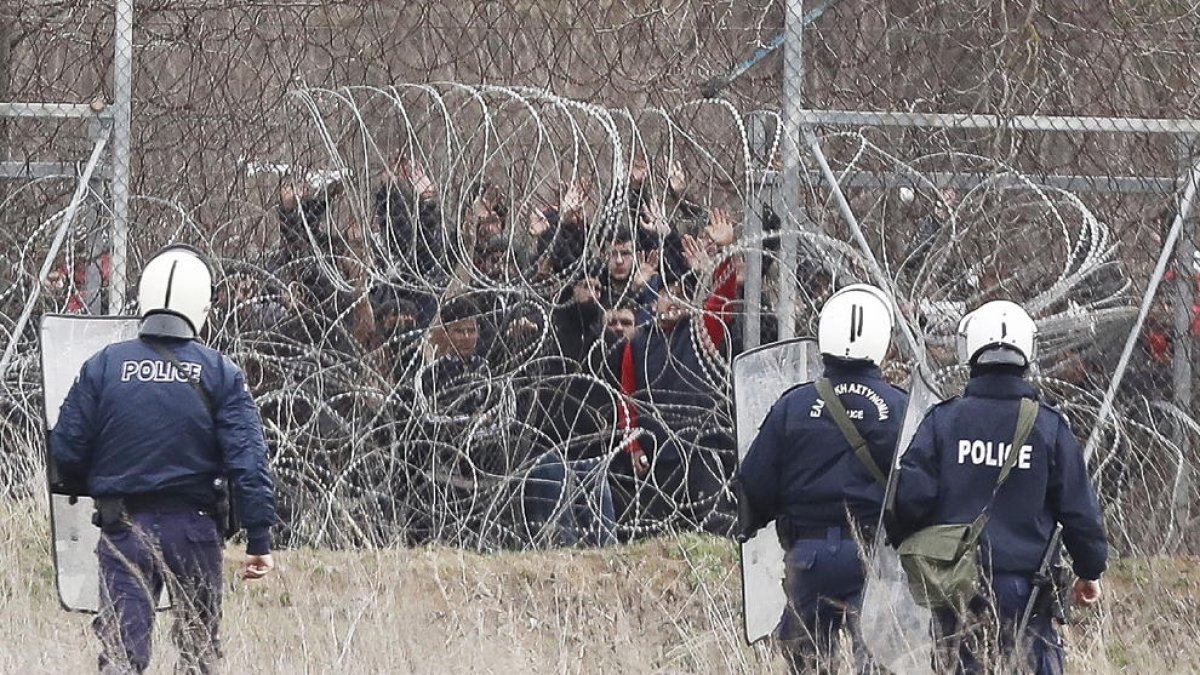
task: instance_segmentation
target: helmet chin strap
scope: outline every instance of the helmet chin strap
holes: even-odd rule
[[[825,353],[821,353],[823,363],[829,364],[831,362],[845,366],[858,367],[878,367],[879,364],[872,358],[855,358]]]
[[[997,345],[981,349],[974,358],[973,365],[1004,365],[1026,367],[1029,362],[1021,352],[1014,348],[1003,345]]]
[[[166,312],[155,312],[144,316],[139,329],[139,337],[160,337],[190,340],[197,338],[196,333],[189,321],[179,315]]]

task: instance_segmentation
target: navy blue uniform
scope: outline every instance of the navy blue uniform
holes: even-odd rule
[[[1000,488],[988,513],[990,518],[981,538],[981,558],[991,573],[994,599],[1001,623],[1014,628],[1030,594],[1030,579],[1037,571],[1057,522],[1063,526],[1062,540],[1071,555],[1075,573],[1085,579],[1098,579],[1106,568],[1107,546],[1099,504],[1088,478],[1083,452],[1062,414],[1043,404],[1030,434],[1007,481]],[[1036,398],[1035,389],[1019,375],[987,372],[972,376],[961,399],[953,399],[931,408],[902,459],[890,527],[891,540],[897,543],[916,530],[932,524],[972,522],[990,500],[1006,453],[999,447],[1011,445],[1021,397]],[[1037,659],[1039,672],[1061,672],[1061,652],[1049,616],[1036,617],[1029,629],[1035,636],[1032,658]],[[943,635],[957,632],[956,616],[935,617]],[[974,658],[965,652],[963,669],[974,669]]]
[[[95,625],[106,650],[100,661],[141,671],[148,666],[154,601],[169,576],[179,582],[171,587],[180,612],[181,658],[210,663],[220,651],[216,631],[220,616],[221,558],[222,538],[212,514],[217,500],[212,481],[227,475],[248,537],[248,554],[270,553],[270,527],[275,521],[274,497],[261,421],[240,369],[214,350],[189,340],[165,339],[159,342],[174,353],[182,369],[177,368],[141,338],[108,346],[86,362],[60,409],[60,417],[50,439],[52,455],[61,474],[86,482],[90,496],[124,499],[133,528],[103,533],[97,552],[100,561],[102,609]],[[192,383],[197,380],[209,398],[211,412]]]
[[[854,623],[861,601],[864,573],[858,546],[851,535],[851,526],[874,528],[880,517],[885,489],[856,455],[821,400],[814,384],[808,383],[786,392],[769,412],[739,470],[740,484],[756,529],[775,519],[786,552],[785,587],[790,604],[776,633],[790,647],[796,669],[811,670],[815,661],[836,657],[836,634],[849,614],[856,655],[862,663],[866,659]],[[860,434],[867,441],[872,458],[885,474],[892,464],[908,400],[906,392],[885,382],[878,367],[871,363],[825,358],[825,373]]]

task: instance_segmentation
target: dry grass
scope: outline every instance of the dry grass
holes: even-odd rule
[[[341,552],[298,550],[279,553],[280,574],[262,584],[229,583],[223,628],[228,672],[295,673],[594,672],[665,673],[782,672],[781,663],[762,647],[751,649],[741,644],[736,556],[732,544],[714,538],[687,536],[598,551],[563,551],[485,556],[444,549]],[[1111,577],[1107,607],[1071,632],[1071,672],[1109,673],[1195,672],[1200,644],[1200,574],[1192,559],[1122,562]],[[0,672],[44,673],[87,672],[94,668],[96,647],[86,616],[61,612],[55,599],[42,505],[28,501],[0,503],[0,549],[6,564],[0,574],[0,594],[5,620],[0,623]],[[170,673],[174,655],[167,636],[168,617],[163,614],[156,631],[154,673]],[[238,555],[230,554],[230,580]]]

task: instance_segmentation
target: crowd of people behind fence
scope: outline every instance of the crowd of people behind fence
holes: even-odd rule
[[[612,542],[672,528],[728,532],[735,518],[728,482],[736,459],[728,375],[731,357],[742,350],[743,243],[729,210],[695,197],[679,163],[632,162],[621,194],[592,195],[587,178],[562,183],[546,204],[517,208],[499,184],[486,179],[443,190],[417,162],[401,157],[363,197],[337,178],[284,175],[268,226],[273,245],[220,258],[217,309],[206,338],[240,362],[263,412],[280,480],[284,520],[295,541],[341,545],[439,541],[481,548]],[[940,207],[918,223],[898,273],[916,276],[959,194],[948,190]],[[106,311],[80,292],[89,271],[79,264],[55,270],[46,281],[51,298],[65,311]],[[796,276],[811,308],[828,294],[832,276],[820,261],[802,257]],[[1161,362],[1165,332],[1152,320],[1142,341],[1150,365]],[[766,213],[762,246],[770,250],[778,219]],[[773,316],[764,311],[761,342],[774,340]],[[1071,383],[1079,379],[1066,361],[1051,370]],[[107,254],[90,273],[105,282],[109,274]]]
[[[694,202],[678,162],[665,166],[665,188],[654,190],[646,161],[632,164],[625,204],[593,204],[587,179],[562,184],[553,202],[516,214],[498,184],[483,179],[467,188],[458,213],[418,163],[401,158],[385,175],[371,198],[369,223],[355,219],[344,183],[284,179],[278,192],[278,243],[256,259],[226,260],[211,338],[243,365],[264,414],[282,487],[286,521],[290,495],[293,528],[316,501],[330,505],[331,520],[305,531],[336,529],[338,541],[407,542],[443,541],[481,547],[613,542],[670,527],[729,532],[735,513],[727,485],[735,460],[727,376],[731,354],[740,349],[739,327],[732,317],[744,276],[734,220],[719,206]]]

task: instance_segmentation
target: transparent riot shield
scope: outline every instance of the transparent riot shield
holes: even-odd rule
[[[85,361],[107,345],[136,337],[139,323],[137,317],[92,317],[73,315],[45,315],[41,322],[41,356],[47,439],[57,423],[61,406]],[[92,612],[99,609],[99,587],[98,566],[95,549],[99,539],[99,529],[92,524],[93,502],[89,496],[82,495],[75,499],[65,494],[58,494],[51,488],[50,500],[54,563],[60,603],[66,610]],[[53,463],[47,454],[48,484],[53,482]],[[165,592],[159,607],[169,606]]]
[[[762,421],[781,394],[795,385],[811,381],[821,372],[820,357],[815,339],[802,338],[773,343],[742,353],[733,362],[733,384],[739,461],[746,455]],[[751,644],[771,634],[782,616],[787,601],[782,584],[784,568],[784,552],[778,541],[773,522],[741,546],[744,626],[747,642]]]
[[[867,571],[860,622],[863,641],[867,649],[878,664],[893,673],[911,673],[932,672],[931,657],[932,643],[929,632],[930,612],[916,603],[910,592],[897,552],[885,543],[882,525],[877,531],[873,555],[866,562]],[[899,439],[895,461],[890,472],[886,499],[890,499],[895,488],[896,468],[928,409],[940,400],[935,388],[931,386],[923,372],[918,370],[911,383],[909,404]]]

